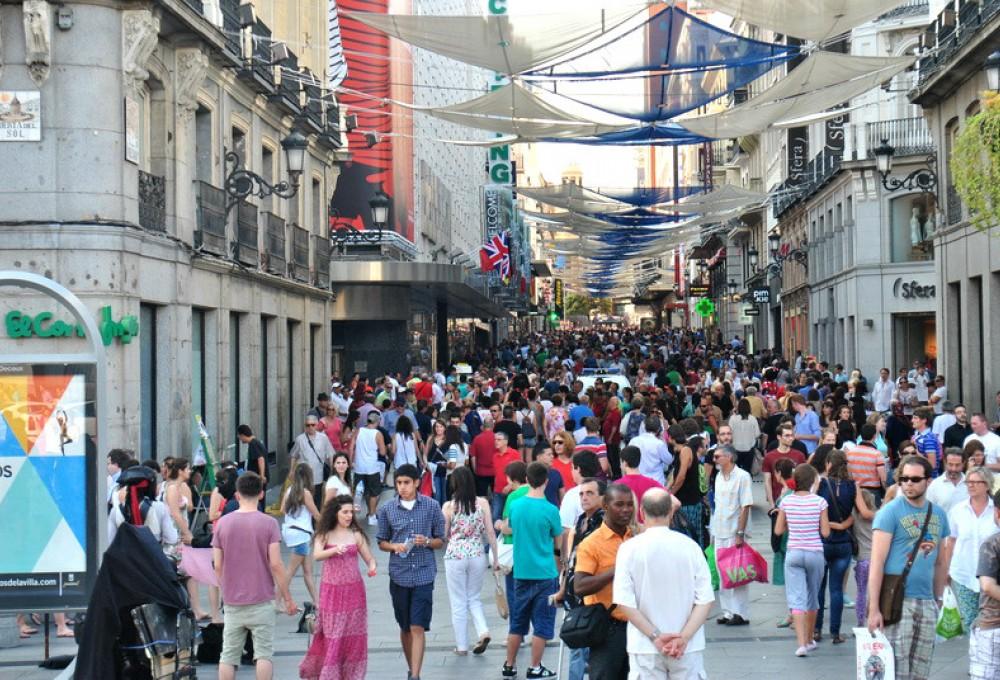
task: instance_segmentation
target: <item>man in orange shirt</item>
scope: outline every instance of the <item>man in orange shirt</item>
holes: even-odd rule
[[[873,444],[876,434],[875,424],[865,423],[861,428],[861,441],[859,445],[847,451],[848,468],[852,478],[861,488],[870,492],[875,497],[876,507],[881,506],[886,479],[885,459]]]
[[[493,468],[495,472],[493,492],[493,505],[497,510],[495,517],[501,517],[506,497],[511,492],[510,484],[505,471],[508,464],[515,461],[522,461],[520,451],[509,447],[508,437],[506,433],[494,430],[493,435],[495,446],[493,456]]]
[[[629,528],[635,513],[634,495],[629,487],[616,483],[608,485],[603,501],[605,516],[604,523],[580,543],[576,551],[576,562],[574,574],[574,591],[577,596],[583,596],[585,606],[599,603],[611,610],[616,559],[619,547],[632,536]],[[626,649],[627,620],[623,612],[612,608],[611,613],[611,623],[605,643],[590,648],[589,673],[592,678],[625,678],[628,674],[628,657]]]

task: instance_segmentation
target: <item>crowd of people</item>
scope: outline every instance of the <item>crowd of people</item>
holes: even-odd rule
[[[794,655],[806,657],[823,641],[825,620],[832,645],[844,644],[843,609],[854,606],[858,626],[883,630],[893,647],[899,680],[929,678],[940,601],[947,585],[955,595],[969,642],[971,678],[1000,678],[1000,502],[993,473],[1000,470],[999,410],[991,419],[950,400],[944,378],[920,361],[893,379],[887,368],[876,379],[800,355],[789,361],[767,350],[750,355],[738,338],[724,345],[696,331],[641,332],[631,328],[603,327],[530,335],[438,372],[336,378],[308,412],[290,450],[290,468],[276,502],[262,513],[267,477],[266,449],[245,424],[238,432],[249,453],[242,470],[223,462],[206,513],[212,529],[192,529],[191,462],[181,459],[140,464],[121,450],[109,455],[109,532],[134,517],[129,495],[139,494],[145,504],[141,518],[186,576],[196,617],[224,625],[219,678],[232,678],[250,632],[259,677],[269,677],[276,603],[295,613],[288,584],[300,569],[315,612],[314,636],[300,667],[300,678],[364,678],[367,666],[367,607],[358,559],[374,577],[373,546],[386,553],[392,605],[410,678],[420,679],[441,549],[457,655],[483,654],[493,640],[480,595],[487,580],[503,584],[503,607],[509,615],[502,678],[519,677],[519,651],[530,634],[524,678],[555,678],[545,644],[557,636],[557,610],[576,623],[603,609],[607,632],[569,651],[570,679],[704,678],[705,622],[718,596],[718,626],[746,626],[753,620],[748,586],[713,586],[718,552],[750,545],[755,480],[762,482],[767,524],[757,529],[774,550],[771,584],[784,587],[789,613],[775,624],[795,631]],[[138,466],[153,474],[144,488],[129,482]],[[844,595],[853,562],[856,602]],[[209,611],[202,609],[198,583],[208,588]],[[287,567],[280,558],[282,541],[290,553]],[[317,590],[313,562],[323,562]]]

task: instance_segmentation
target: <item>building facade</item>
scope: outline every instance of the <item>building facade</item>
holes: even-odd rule
[[[911,102],[920,106],[939,151],[935,164],[938,192],[942,205],[942,218],[933,238],[935,257],[932,279],[937,323],[936,341],[939,348],[938,370],[946,376],[950,398],[965,403],[972,412],[994,413],[996,392],[1000,389],[1000,354],[990,348],[1000,339],[1000,246],[997,242],[997,224],[980,229],[971,223],[969,213],[955,188],[950,158],[955,141],[969,118],[979,113],[984,95],[991,95],[984,64],[1000,43],[1000,1],[986,0],[980,3],[935,2],[930,20],[920,40],[925,52],[919,63],[919,78],[909,95]]]
[[[0,6],[0,29],[6,62],[0,80],[0,98],[13,91],[34,98],[39,122],[37,140],[0,142],[0,258],[8,268],[40,273],[70,289],[93,311],[137,320],[138,338],[109,345],[109,440],[98,447],[130,446],[142,458],[192,455],[196,439],[195,417],[200,416],[224,457],[237,458],[236,425],[248,422],[283,464],[287,443],[300,430],[300,418],[329,378],[329,244],[325,206],[343,157],[336,103],[323,93],[321,78],[299,67],[292,50],[273,65],[271,29],[261,20],[239,15],[237,2],[166,1],[152,5],[71,4],[56,30],[54,17],[34,14],[23,20],[21,4]],[[294,180],[298,189],[291,198],[249,196],[239,201],[226,193],[227,179],[238,165],[259,175],[270,184]],[[308,139],[300,176],[292,175],[281,144],[295,129]],[[48,304],[35,296],[10,296],[0,306],[4,315],[15,309],[33,315]],[[0,345],[8,355],[41,340],[8,337]],[[25,54],[48,56],[25,66]],[[47,343],[75,342],[63,337]]]

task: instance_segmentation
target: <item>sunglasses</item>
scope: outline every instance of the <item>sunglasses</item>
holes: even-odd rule
[[[317,423],[310,422],[306,422],[308,423],[305,423],[305,427],[316,427]]]
[[[554,442],[553,440],[553,446],[559,445],[557,446],[562,446],[566,443],[564,442],[559,440],[555,440]]]
[[[920,476],[897,476],[896,479],[899,483],[903,484],[910,483],[916,484],[926,480],[928,477]]]

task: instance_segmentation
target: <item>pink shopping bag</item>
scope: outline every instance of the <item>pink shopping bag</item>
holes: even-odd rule
[[[744,545],[721,548],[716,547],[716,559],[723,589],[730,589],[745,585],[755,581],[768,584],[768,568],[766,560],[745,542]]]

